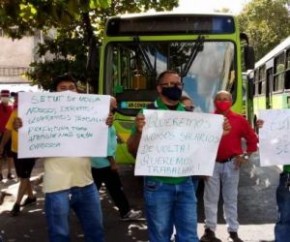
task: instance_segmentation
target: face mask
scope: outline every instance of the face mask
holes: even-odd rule
[[[230,109],[230,108],[232,104],[232,102],[230,101],[215,101],[215,106],[217,110],[217,111],[224,112]]]
[[[172,87],[162,88],[162,92],[161,92],[163,96],[164,96],[171,100],[176,101],[180,99],[182,92],[182,91],[179,87],[175,86]]]
[[[1,102],[4,103],[8,103],[9,101],[9,97],[1,97]]]
[[[185,106],[184,109],[189,112],[193,112],[194,110],[194,106]]]
[[[118,110],[118,108],[112,108],[111,111],[112,114],[115,114]]]

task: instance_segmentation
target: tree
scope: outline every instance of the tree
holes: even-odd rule
[[[279,43],[290,34],[290,16],[286,6],[287,0],[253,0],[246,5],[241,13],[238,18],[240,25],[241,31],[247,33],[255,50],[256,60],[258,60],[262,57]]]
[[[0,5],[0,26],[9,37],[14,38],[20,38],[25,35],[35,33],[36,30],[43,32],[45,37],[47,32],[52,29],[56,32],[53,39],[49,38],[45,38],[44,43],[39,45],[38,53],[41,58],[48,53],[54,58],[45,61],[37,60],[31,64],[32,70],[27,73],[32,82],[41,86],[45,89],[49,89],[51,81],[51,77],[67,72],[72,72],[81,83],[88,84],[92,88],[93,92],[97,92],[98,68],[98,56],[99,44],[101,43],[105,22],[108,17],[124,13],[142,12],[151,9],[158,11],[170,10],[177,6],[178,0],[141,0],[137,1],[125,0],[57,0],[52,1],[42,0],[1,0]]]

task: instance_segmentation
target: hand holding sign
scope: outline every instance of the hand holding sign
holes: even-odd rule
[[[58,92],[56,93],[19,93],[19,117],[21,117],[23,123],[23,127],[19,129],[19,148],[18,155],[20,158],[33,157],[52,157],[59,156],[76,157],[107,156],[107,140],[108,128],[106,122],[109,112],[110,96],[106,95],[98,95],[80,94],[73,92]]]
[[[223,130],[223,117],[219,115],[183,112],[169,111],[144,110],[146,123],[143,129],[142,135],[137,155],[135,170],[135,175],[156,176],[169,176],[176,177],[196,175],[212,175],[214,165],[218,146]]]
[[[260,112],[259,118],[264,121],[262,125],[263,126],[259,131],[259,144],[260,162],[261,166],[281,165],[285,164],[289,164],[290,144],[290,138],[289,134],[290,128],[290,110],[264,110]]]

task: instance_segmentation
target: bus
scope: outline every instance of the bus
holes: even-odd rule
[[[126,143],[134,123],[135,117],[139,111],[150,103],[157,97],[156,88],[156,78],[162,72],[168,69],[177,71],[181,75],[184,86],[183,92],[193,100],[195,105],[195,111],[204,112],[213,112],[213,98],[218,90],[229,90],[233,96],[233,109],[241,114],[243,105],[242,82],[242,56],[244,56],[244,63],[247,69],[253,69],[254,63],[253,49],[249,45],[246,34],[240,34],[236,18],[229,14],[203,14],[163,12],[164,13],[145,13],[116,16],[109,18],[106,24],[104,37],[100,53],[99,92],[115,96],[118,102],[118,110],[115,116],[114,124],[118,134],[118,142],[116,160],[119,164],[134,164],[134,158],[128,153]]]
[[[285,109],[290,108],[290,36],[275,47],[263,57],[255,63],[254,74],[254,95],[253,99],[254,111],[254,121],[257,119],[259,110],[274,109]]]

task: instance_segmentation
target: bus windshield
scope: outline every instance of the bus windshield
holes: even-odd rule
[[[194,41],[139,41],[136,37],[136,40],[131,42],[110,42],[106,47],[106,56],[107,64],[105,67],[105,79],[104,88],[106,93],[111,93],[116,96],[124,114],[131,115],[136,115],[138,111],[156,98],[156,76],[167,69],[177,70],[181,74],[184,85],[184,92],[193,99],[196,107],[195,111],[206,112],[211,112],[213,109],[213,98],[218,90],[234,90],[237,70],[236,69],[237,65],[235,61],[235,44],[230,41],[205,40],[201,36]],[[134,91],[135,99],[131,96]]]

